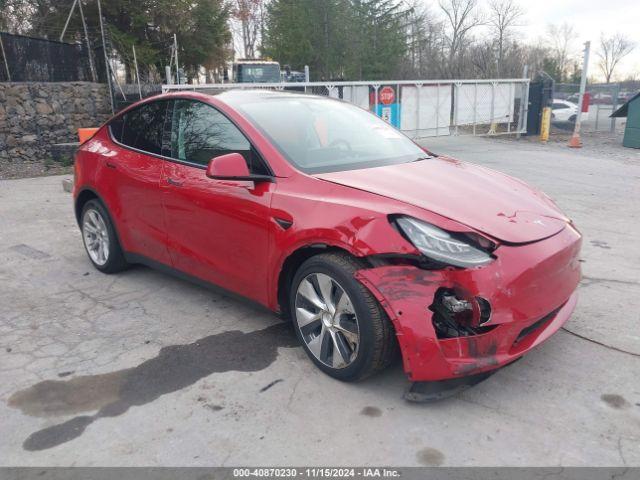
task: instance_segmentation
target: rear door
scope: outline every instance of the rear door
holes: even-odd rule
[[[166,113],[171,101],[162,100],[148,103],[127,112],[111,121],[109,128],[115,146],[104,159],[106,168],[102,169],[104,178],[99,182],[109,190],[108,197],[114,199],[115,205],[109,205],[117,219],[117,226],[123,248],[128,252],[138,254],[165,264],[171,264],[166,242],[166,233],[160,188],[160,181],[163,164],[162,155],[168,145],[169,133],[166,122]]]
[[[171,258],[175,268],[262,303],[266,303],[267,291],[267,269],[270,235],[270,203],[275,183],[265,182],[260,183],[216,180],[205,177],[205,170],[210,160],[216,156],[234,152],[242,154],[252,174],[270,174],[268,169],[248,140],[230,120],[215,108],[202,102],[180,98],[174,102],[171,120],[171,161],[164,162],[161,185]]]

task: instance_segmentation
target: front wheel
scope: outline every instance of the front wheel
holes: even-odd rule
[[[290,304],[295,331],[309,357],[322,371],[335,378],[345,381],[356,381],[378,372],[390,364],[397,350],[397,343],[392,325],[385,312],[370,292],[354,278],[354,273],[364,267],[357,259],[345,253],[326,253],[312,257],[302,264],[293,280],[290,296]]]

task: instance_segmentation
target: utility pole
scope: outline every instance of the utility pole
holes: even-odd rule
[[[178,50],[177,37],[175,33],[173,34],[174,42],[174,47],[176,74],[176,83],[178,84],[182,83],[180,81],[179,69],[178,58]]]
[[[576,148],[581,148],[582,145],[580,135],[581,120],[586,83],[587,77],[590,48],[590,41],[585,42],[583,63],[580,86],[578,108],[574,130],[573,134],[568,144],[569,147]]]
[[[141,86],[139,72],[136,54],[135,45],[132,45],[133,54],[133,58],[134,62],[136,75],[138,86],[139,94],[139,98],[142,99]]]
[[[100,0],[97,0],[98,12],[99,16],[99,20],[104,57],[105,63],[105,67],[109,92],[112,114],[115,113],[115,108],[112,87],[111,80],[111,76],[109,63],[106,45],[105,38],[103,20],[102,15],[101,4]]]
[[[86,43],[90,69],[92,77],[92,80],[94,83],[97,82],[97,77],[93,60],[93,53],[91,49],[90,42],[87,29],[86,22],[82,7],[82,0],[78,0],[78,4],[82,22]]]
[[[64,36],[73,13],[75,9],[76,4],[78,0],[74,0],[70,10],[64,26],[62,32],[60,36],[59,41],[62,42]]]

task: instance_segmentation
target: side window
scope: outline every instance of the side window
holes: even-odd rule
[[[154,154],[161,155],[163,152],[163,137],[165,118],[167,107],[167,101],[158,101],[149,103],[128,112],[122,116],[114,120],[110,125],[111,131],[114,138],[124,145]]]
[[[552,106],[552,110],[557,110],[570,108],[566,105],[561,103],[553,103]]]
[[[172,116],[171,139],[171,156],[176,159],[206,166],[213,157],[229,153],[240,153],[245,159],[251,173],[258,174],[268,174],[267,170],[254,149],[246,138],[232,122],[214,108],[203,103],[189,100],[176,100]]]

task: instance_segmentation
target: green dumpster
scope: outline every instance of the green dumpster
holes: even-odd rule
[[[618,109],[610,116],[615,118],[626,117],[627,119],[623,141],[623,146],[631,148],[636,148],[640,149],[640,93],[638,93]]]

